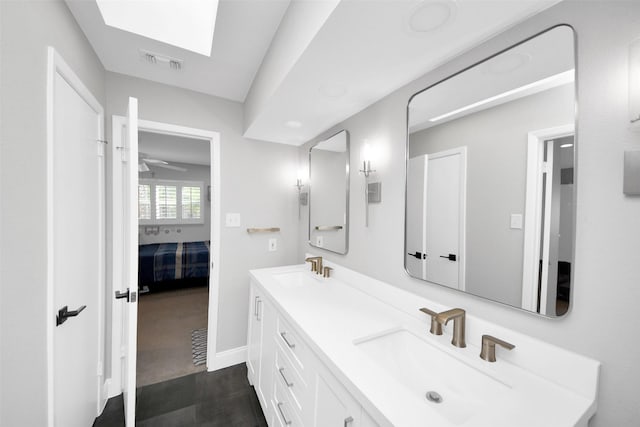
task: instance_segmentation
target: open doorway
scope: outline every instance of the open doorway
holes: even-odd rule
[[[122,391],[127,425],[135,425],[136,392],[138,345],[138,311],[140,299],[150,301],[149,297],[175,288],[174,280],[178,281],[187,276],[183,269],[182,257],[177,257],[177,251],[182,250],[184,254],[189,232],[184,227],[195,224],[196,194],[200,194],[200,209],[210,207],[208,279],[188,277],[196,281],[204,280],[208,285],[186,287],[204,291],[199,302],[206,306],[206,370],[211,371],[227,365],[216,356],[220,245],[220,136],[218,132],[138,119],[136,98],[129,98],[127,116],[112,116],[113,136],[111,171],[112,180],[111,217],[111,280],[116,302],[111,305],[111,371],[109,395],[114,397]],[[194,190],[191,181],[183,176],[164,178],[164,183],[157,182],[142,195],[140,172],[148,172],[154,169],[165,169],[181,173],[184,169],[195,168],[201,163],[173,157],[169,158],[170,153],[142,151],[139,146],[139,138],[145,145],[145,132],[177,141],[191,140],[207,150],[209,160],[210,193],[203,177],[200,191]],[[173,257],[180,265],[168,265],[174,275],[166,280],[154,280],[142,283],[140,275],[145,273],[138,266],[140,259],[140,244],[154,244],[150,239],[161,235],[160,230],[166,235],[179,234],[183,242],[173,241]],[[188,220],[193,224],[170,224],[169,211]],[[186,313],[175,302],[166,304],[170,310],[184,317]],[[185,340],[190,343],[193,330],[190,326]],[[143,174],[143,180],[157,178],[157,173],[152,176]],[[153,259],[164,265],[166,261],[153,255]],[[159,224],[151,224],[150,219],[165,220]],[[181,351],[191,353],[191,346],[187,345]],[[173,371],[169,375],[178,376],[187,374]],[[165,167],[149,167],[154,162]],[[164,381],[157,377],[148,382]],[[187,152],[183,144],[178,151]],[[171,186],[175,187],[175,197],[171,193]],[[178,184],[167,181],[183,182],[178,190]],[[199,237],[200,247],[206,241]],[[162,327],[155,321],[154,329]],[[160,213],[151,215],[152,209]],[[166,255],[160,251],[159,257]],[[143,291],[141,298],[138,289]],[[200,153],[198,157],[208,156]],[[141,215],[145,221],[138,220]]]
[[[139,286],[136,383],[139,387],[206,370],[207,326],[211,223],[211,185],[210,144],[205,140],[139,130],[138,137],[139,144],[138,167],[139,174],[138,193],[138,226],[139,253],[138,272]]]
[[[575,224],[575,194],[574,187],[575,131],[572,124],[528,133],[527,180],[524,248],[525,254],[523,266],[523,308],[553,317],[564,315],[568,311],[571,295],[573,247]]]

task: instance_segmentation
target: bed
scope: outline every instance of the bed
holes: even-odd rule
[[[141,288],[145,286],[150,288],[203,285],[208,283],[209,271],[209,241],[149,244],[139,245],[139,284]]]

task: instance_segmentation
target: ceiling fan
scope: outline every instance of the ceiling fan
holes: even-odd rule
[[[168,162],[160,159],[155,158],[149,154],[140,152],[139,157],[138,172],[147,172],[151,170],[149,166],[163,168],[182,172],[186,172],[188,169],[178,166],[172,165]]]

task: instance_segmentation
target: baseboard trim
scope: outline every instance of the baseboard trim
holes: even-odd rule
[[[215,359],[212,364],[209,364],[208,371],[214,371],[245,362],[246,362],[246,357],[247,347],[245,346],[235,348],[215,353]]]

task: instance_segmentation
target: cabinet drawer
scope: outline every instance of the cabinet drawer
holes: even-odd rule
[[[274,375],[277,381],[281,382],[282,387],[290,396],[291,402],[295,407],[298,412],[302,414],[305,408],[309,406],[309,388],[308,384],[299,372],[295,369],[293,364],[285,354],[285,351],[279,343],[276,346],[275,369]]]
[[[273,399],[272,401],[275,421],[275,426],[286,427],[303,427],[303,424],[301,420],[300,415],[296,409],[294,401],[292,403],[291,395],[286,391],[282,381],[275,381]]]
[[[292,327],[280,317],[278,317],[278,324],[276,340],[280,343],[286,355],[303,377],[308,378],[305,370],[313,360],[310,351],[298,334],[294,332]]]

